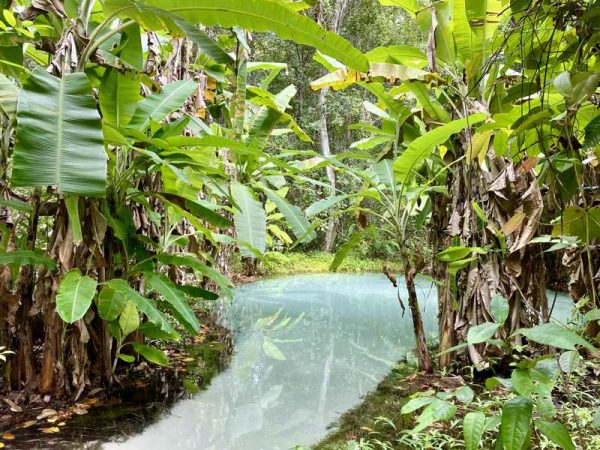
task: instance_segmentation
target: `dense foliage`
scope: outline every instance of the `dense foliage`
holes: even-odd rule
[[[554,393],[575,371],[585,377],[584,359],[595,355],[600,315],[598,293],[600,214],[597,179],[600,138],[598,38],[600,34],[600,0],[379,0],[294,1],[290,0],[122,0],[0,1],[3,11],[0,23],[0,105],[2,123],[0,189],[0,355],[5,372],[2,388],[78,398],[88,387],[114,382],[116,369],[141,357],[160,366],[170,363],[157,344],[200,331],[195,307],[229,293],[232,255],[239,252],[243,272],[254,276],[260,263],[290,250],[338,247],[329,268],[336,271],[356,248],[401,263],[414,327],[418,365],[423,372],[456,371],[468,365],[475,373],[493,374],[486,387],[502,387],[506,395],[492,408],[473,407],[472,388],[421,393],[401,408],[403,413],[419,412],[412,436],[439,422],[461,417],[464,447],[475,450],[483,442],[506,450],[521,449],[549,441],[562,448],[576,448],[565,424],[568,414],[555,406]],[[424,333],[414,279],[425,272],[437,283],[439,314],[438,358],[432,356]],[[553,273],[560,261],[581,321],[571,329],[551,320],[546,284],[562,278]],[[396,279],[385,266],[383,270],[395,286]]]

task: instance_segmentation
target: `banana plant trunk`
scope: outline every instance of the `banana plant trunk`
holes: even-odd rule
[[[412,265],[406,252],[403,250],[401,253],[406,285],[408,294],[408,303],[411,313],[416,345],[416,354],[419,370],[423,372],[430,373],[434,370],[429,350],[426,342],[424,326],[419,306],[417,294],[414,280],[417,274],[417,270]]]
[[[548,319],[544,261],[541,249],[529,242],[536,236],[543,210],[543,201],[535,173],[524,164],[517,164],[497,156],[491,148],[488,153],[489,167],[483,171],[473,163],[461,163],[447,182],[451,201],[440,199],[434,202],[433,214],[440,219],[431,231],[430,242],[435,253],[458,242],[465,247],[488,249],[485,254],[479,254],[464,268],[455,272],[450,271],[447,263],[435,260],[432,273],[438,282],[439,330],[440,349],[442,353],[460,342],[465,342],[468,331],[471,327],[493,320],[490,306],[493,295],[500,295],[508,300],[510,309],[507,323],[499,332],[499,337],[506,338],[519,328],[533,326]],[[491,350],[483,345],[467,347],[471,363],[487,365],[485,357]],[[440,367],[447,367],[457,360],[454,353],[445,353],[440,357]]]

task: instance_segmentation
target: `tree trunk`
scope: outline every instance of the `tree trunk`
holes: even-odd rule
[[[411,313],[415,338],[416,350],[416,354],[419,370],[423,372],[430,373],[433,371],[433,367],[431,357],[427,346],[424,327],[418,301],[414,279],[417,274],[417,270],[412,265],[405,251],[403,249],[401,252],[405,278],[408,295],[408,302]]]
[[[329,137],[327,125],[326,106],[326,99],[328,88],[325,88],[320,90],[319,97],[320,125],[320,149],[324,158],[331,158],[331,153]],[[327,225],[327,229],[323,249],[324,251],[331,252],[334,247],[336,232],[336,223],[335,218],[330,218]],[[327,176],[331,187],[331,196],[335,196],[336,188],[336,175],[334,170],[331,166],[327,166],[326,169]]]
[[[518,328],[529,327],[547,320],[548,312],[546,293],[544,261],[540,249],[528,242],[536,235],[543,209],[543,203],[535,173],[497,156],[491,149],[488,155],[490,166],[488,171],[482,171],[474,165],[461,164],[448,182],[452,201],[446,206],[451,213],[445,230],[432,230],[432,243],[436,253],[451,245],[497,249],[480,255],[463,269],[454,274],[449,271],[446,263],[434,261],[434,275],[438,281],[439,328],[440,351],[443,352],[454,345],[465,341],[469,328],[493,320],[490,310],[491,298],[497,294],[508,299],[510,309],[507,323],[499,332],[502,337],[507,337]],[[483,358],[488,350],[484,345],[469,346],[469,356],[472,363],[486,365]],[[446,367],[456,360],[452,354],[444,354],[440,359],[440,367]],[[486,222],[482,224],[474,205],[484,211]],[[504,246],[498,240],[498,232],[505,236]],[[439,208],[434,208],[433,213],[444,217]],[[512,219],[516,226],[505,224]],[[520,222],[515,222],[515,217],[520,218]]]

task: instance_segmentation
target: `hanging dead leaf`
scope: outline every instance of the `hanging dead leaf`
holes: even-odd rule
[[[23,411],[22,408],[12,401],[12,400],[5,398],[4,400],[9,406],[11,411],[14,412],[18,413]]]
[[[44,409],[41,414],[36,417],[39,421],[40,420],[53,416],[54,416],[58,414],[56,410],[48,408],[46,409]]]
[[[13,440],[15,439],[15,435],[11,433],[5,433],[1,435],[2,439],[7,440]]]
[[[519,212],[521,213],[517,213],[506,222],[502,228],[503,233],[506,235],[513,233],[521,224],[526,217],[525,213]]]
[[[521,163],[524,171],[527,172],[531,170],[536,166],[540,159],[541,158],[535,157],[529,157]]]
[[[46,434],[55,433],[59,433],[60,431],[61,430],[57,427],[55,426],[53,427],[43,428],[38,431],[41,431],[43,433],[48,433]]]

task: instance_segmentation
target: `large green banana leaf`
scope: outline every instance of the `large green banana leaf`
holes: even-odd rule
[[[150,125],[151,120],[160,121],[165,118],[168,114],[179,108],[194,91],[197,85],[191,80],[181,80],[165,85],[160,93],[156,93],[144,98],[138,105],[132,119],[128,126],[133,129],[139,130],[143,130]]]
[[[15,116],[18,96],[19,90],[11,80],[7,77],[1,74],[0,75],[0,107],[3,112],[11,119]]]
[[[303,243],[308,242],[316,238],[316,233],[310,230],[311,225],[300,208],[291,204],[288,200],[281,196],[276,192],[264,186],[260,186],[267,196],[269,200],[273,202],[284,216],[295,237],[302,240]]]
[[[140,93],[140,82],[134,79],[120,73],[113,69],[108,69],[105,73],[99,91],[99,100],[100,106],[104,120],[113,127],[117,129],[121,128],[127,125],[133,116],[138,102],[141,98]]]
[[[368,62],[365,56],[345,39],[323,28],[307,17],[300,14],[278,1],[274,0],[149,0],[142,1],[125,0],[105,0],[105,10],[106,14],[116,14],[124,18],[133,18],[145,27],[152,30],[165,28],[174,29],[178,28],[168,14],[175,14],[191,23],[209,26],[219,25],[226,28],[238,26],[251,31],[264,32],[273,32],[282,38],[313,47],[353,68],[366,72],[368,68]]]
[[[453,135],[458,133],[463,129],[476,124],[484,120],[487,116],[483,113],[477,113],[470,116],[452,121],[440,127],[436,128],[417,138],[410,143],[407,148],[394,163],[394,169],[400,182],[406,183],[422,165],[425,160],[431,155],[436,146],[444,143]]]
[[[262,204],[256,200],[254,193],[248,187],[236,182],[231,185],[231,194],[236,203],[238,208],[234,215],[234,222],[238,240],[260,253],[264,253],[266,248],[265,238],[266,230],[266,214]],[[240,249],[242,256],[251,257],[256,256],[251,250],[242,245]]]
[[[13,186],[56,186],[59,191],[66,194],[101,197],[105,195],[107,164],[107,158],[103,144],[101,120],[88,78],[82,73],[67,74],[60,78],[54,77],[38,66],[25,83],[18,99],[16,143],[14,150],[12,181]]]

